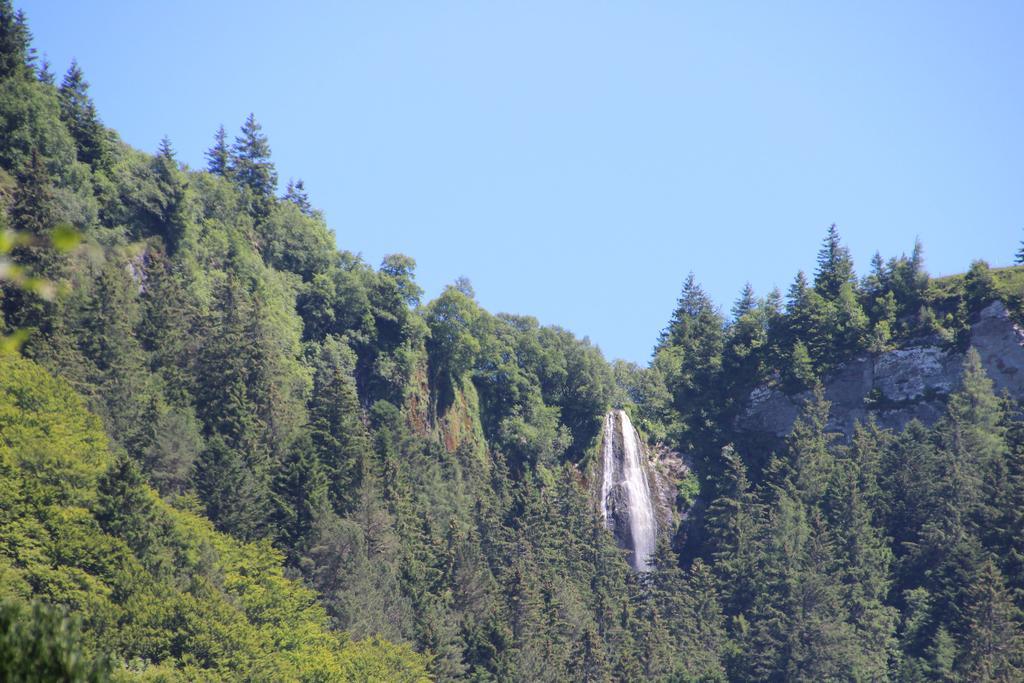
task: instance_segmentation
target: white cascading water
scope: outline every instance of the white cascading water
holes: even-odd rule
[[[629,544],[633,554],[633,566],[638,571],[646,571],[655,547],[657,535],[657,524],[644,462],[644,456],[639,437],[626,412],[620,408],[608,412],[605,418],[602,450],[603,466],[602,493],[602,510],[606,526],[616,532],[615,502],[626,505],[628,509]],[[621,540],[624,535],[619,531],[616,536]],[[619,427],[618,435],[615,428],[617,423]]]

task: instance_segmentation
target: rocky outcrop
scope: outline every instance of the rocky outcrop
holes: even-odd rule
[[[938,339],[931,339],[903,348],[879,354],[866,355],[847,362],[825,380],[825,396],[832,404],[829,428],[850,437],[855,423],[872,416],[880,426],[899,430],[914,418],[930,425],[942,414],[946,398],[958,385],[964,353],[941,345]],[[983,365],[999,393],[1004,390],[1019,399],[1024,398],[1024,329],[1014,323],[1003,303],[997,300],[981,311],[971,327],[970,344],[978,351]],[[737,419],[737,426],[742,432],[780,438],[788,434],[810,392],[788,395],[776,389],[762,386],[754,389],[744,410]]]
[[[691,468],[680,453],[669,449],[661,444],[656,444],[651,450],[653,485],[652,495],[659,528],[669,530],[675,529],[683,517],[679,509],[678,500],[678,483],[690,476]]]

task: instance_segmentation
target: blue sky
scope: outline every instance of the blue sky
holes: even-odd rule
[[[886,257],[909,251],[920,236],[932,274],[962,272],[975,257],[1008,266],[1024,234],[1024,3],[1018,2],[554,2],[138,2],[22,2],[40,49],[61,74],[74,55],[82,65],[103,120],[136,147],[152,151],[167,133],[183,161],[199,168],[219,123],[233,133],[252,110],[268,135],[282,181],[301,177],[344,248],[360,253],[375,266],[386,253],[405,252],[418,261],[418,278],[430,297],[461,275],[472,280],[481,304],[493,312],[527,313],[591,338],[607,355],[645,363],[689,270],[725,310],[748,280],[759,294],[787,286],[799,268],[810,270],[827,225],[836,222],[863,275],[876,248]]]

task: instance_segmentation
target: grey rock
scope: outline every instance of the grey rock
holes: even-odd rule
[[[863,422],[871,415],[881,427],[901,429],[913,419],[932,425],[943,413],[946,397],[958,387],[964,353],[941,347],[938,338],[891,351],[859,357],[847,362],[825,379],[825,398],[832,403],[829,428],[851,438],[856,421]],[[984,368],[992,380],[997,391],[1005,391],[1018,400],[1024,398],[1024,329],[1014,323],[1003,303],[997,300],[981,311],[971,328],[970,343],[979,353]],[[811,392],[790,395],[766,386],[759,386],[752,391],[746,406],[737,419],[737,427],[744,432],[781,438],[789,433]]]
[[[997,391],[1007,391],[1016,398],[1024,397],[1024,330],[1012,321],[1005,306],[1000,300],[990,305],[982,311],[977,322],[971,328],[971,344],[979,353],[983,366],[994,384]]]

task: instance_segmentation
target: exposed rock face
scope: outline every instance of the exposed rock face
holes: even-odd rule
[[[651,450],[653,481],[652,497],[659,529],[674,530],[684,515],[680,514],[679,507],[677,502],[678,492],[677,483],[689,476],[692,468],[681,454],[668,448],[662,444],[656,444]]]
[[[899,430],[914,418],[930,425],[942,414],[946,398],[958,385],[964,353],[943,348],[935,338],[906,348],[860,357],[846,363],[825,380],[825,396],[832,404],[829,428],[851,437],[855,423],[873,416],[880,426]],[[1018,399],[1024,398],[1024,331],[1012,321],[1004,304],[997,300],[982,310],[971,329],[970,343],[978,352],[985,370],[993,381],[997,392],[1005,390]],[[810,392],[793,395],[765,387],[758,387],[751,393],[747,407],[737,420],[737,427],[746,432],[782,438],[788,434]]]

